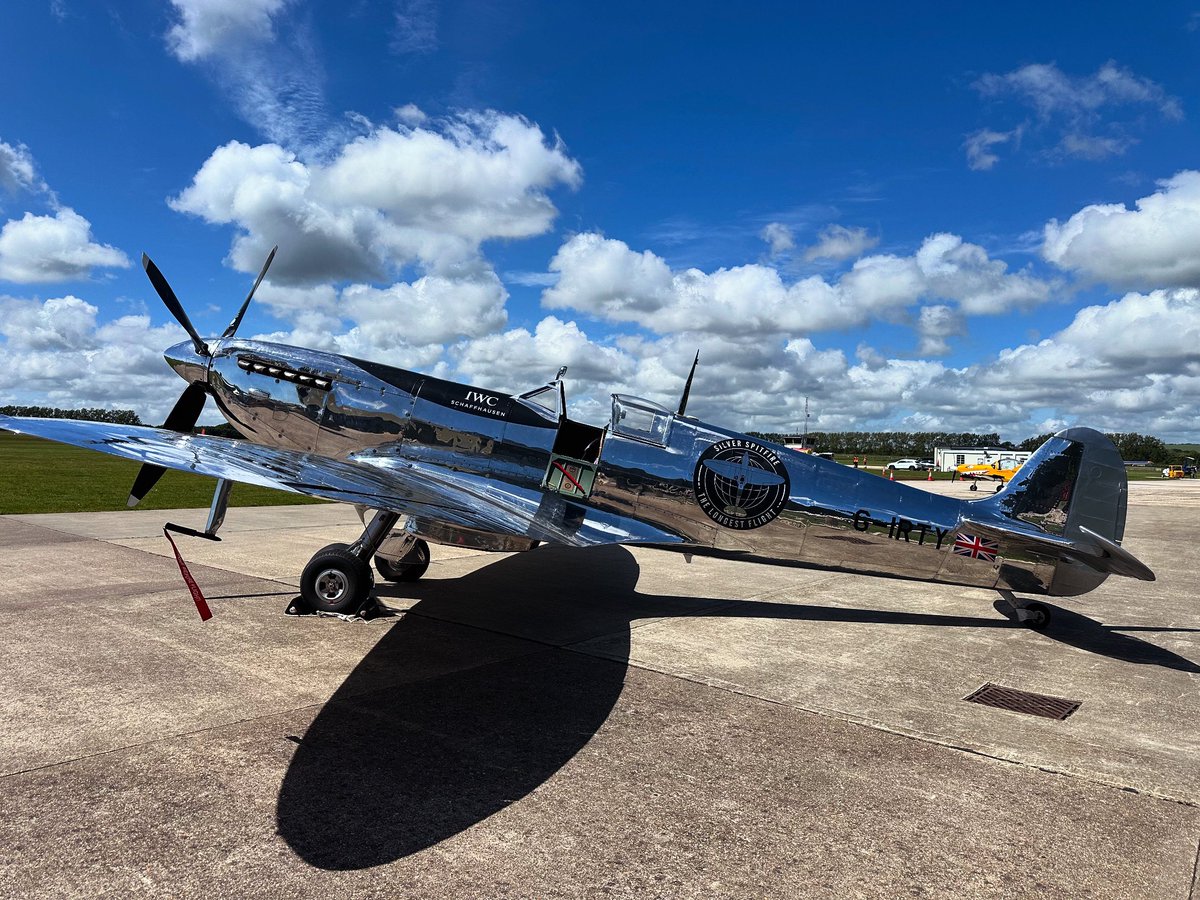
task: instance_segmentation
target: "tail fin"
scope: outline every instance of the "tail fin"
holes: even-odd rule
[[[1082,594],[1100,585],[1110,573],[1154,581],[1153,573],[1119,544],[1124,534],[1128,490],[1124,464],[1113,442],[1099,432],[1085,427],[1064,430],[1045,442],[1018,471],[1003,491],[977,504],[984,514],[971,516],[971,524],[979,530],[1000,534],[1007,545],[1020,545],[1059,557],[1048,593],[1061,596]]]

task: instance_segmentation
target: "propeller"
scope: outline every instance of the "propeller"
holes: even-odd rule
[[[200,337],[168,282],[150,258],[143,252],[142,263],[151,283],[167,308],[188,334],[197,355],[207,363],[212,357],[208,344]],[[161,427],[184,434],[190,434],[198,421],[207,397],[207,384],[203,381],[192,381],[184,390]],[[166,472],[165,467],[145,462],[137,474],[128,499],[128,507],[136,506]],[[234,337],[243,317],[277,252],[277,245],[270,252],[248,295],[230,324],[222,334],[221,340]]]

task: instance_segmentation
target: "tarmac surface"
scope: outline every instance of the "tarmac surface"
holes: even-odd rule
[[[364,622],[283,615],[308,557],[325,544],[358,536],[354,510],[333,505],[230,510],[219,544],[181,537],[180,547],[216,616],[200,623],[160,528],[167,519],[201,528],[205,510],[0,516],[0,896],[896,897],[1197,897],[1200,824],[1200,481],[1133,483],[1125,545],[1158,573],[1155,584],[1114,577],[1089,596],[1053,601],[1055,621],[1042,634],[1013,624],[988,591],[618,548],[490,555],[434,546],[434,562],[423,581],[377,589],[396,616]],[[985,682],[1082,701],[1070,719],[1057,721],[962,702]],[[929,487],[970,497],[960,483]]]

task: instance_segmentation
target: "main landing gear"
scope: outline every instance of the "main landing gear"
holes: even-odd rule
[[[375,556],[400,517],[394,512],[380,511],[375,514],[358,540],[352,545],[337,543],[326,546],[313,556],[302,573],[300,587],[302,601],[313,611],[345,614],[359,611],[367,604],[375,580],[369,563],[373,557],[381,575],[389,581],[414,581],[420,578],[428,568],[430,557],[428,544],[423,540],[413,538],[406,552],[396,562]]]

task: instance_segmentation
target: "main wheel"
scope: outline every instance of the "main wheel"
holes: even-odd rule
[[[972,482],[969,487],[970,492],[971,491],[976,491],[978,490],[978,486],[977,482]]]
[[[397,562],[393,562],[379,556],[375,556],[375,565],[381,576],[389,581],[415,581],[420,579],[426,572],[430,563],[430,551],[427,542],[422,539],[417,539],[401,559]]]
[[[340,613],[352,612],[359,608],[368,596],[373,585],[373,579],[369,566],[349,551],[346,544],[332,544],[317,552],[306,566],[302,574],[300,586],[302,598],[311,609],[318,611]]]

